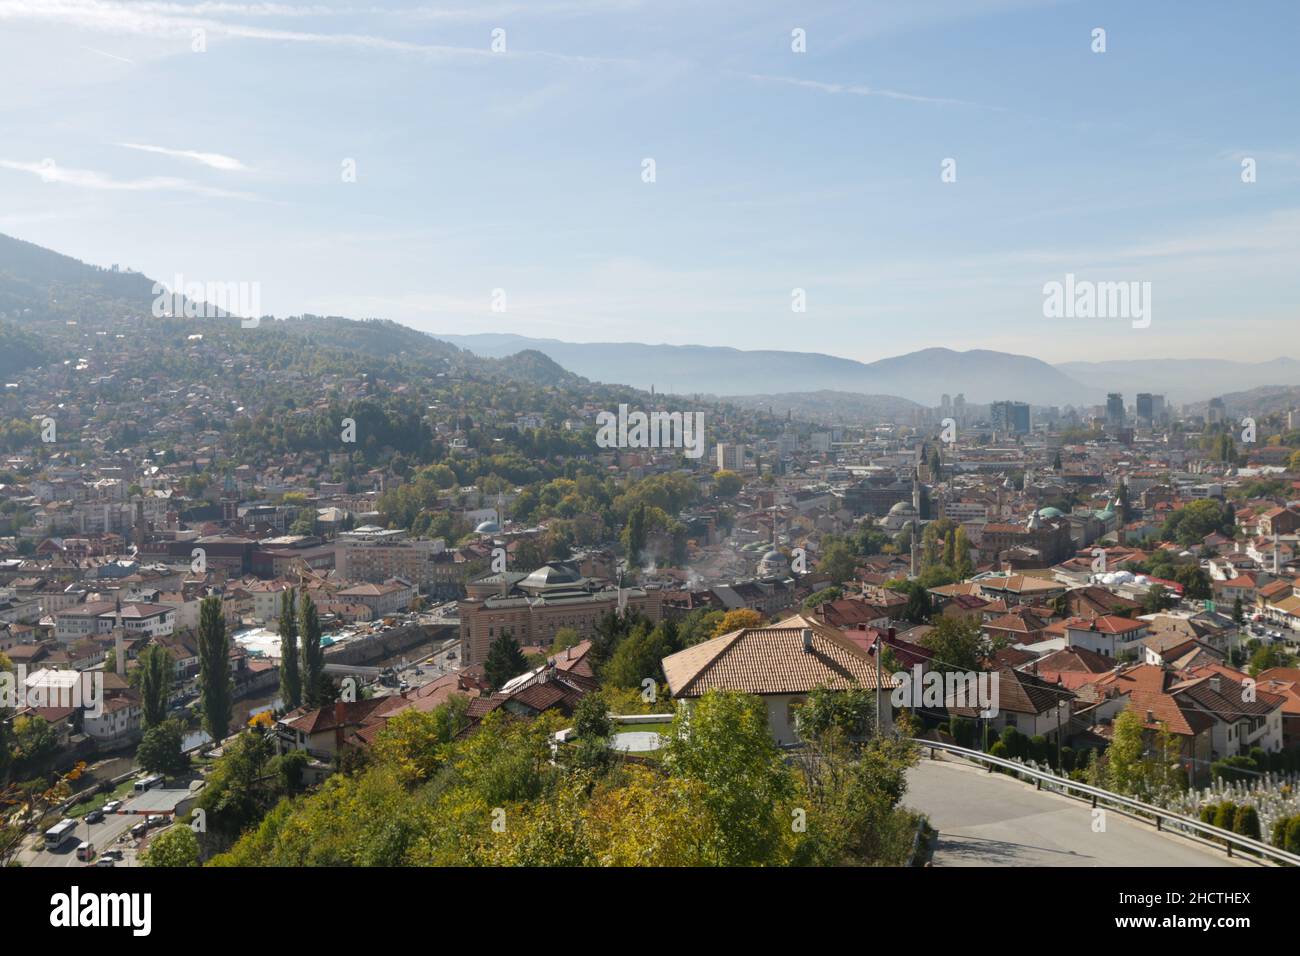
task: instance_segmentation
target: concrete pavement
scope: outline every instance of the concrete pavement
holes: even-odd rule
[[[1187,839],[1158,831],[1152,826],[1110,810],[1104,814],[1105,832],[1095,832],[1093,811],[1088,803],[1035,789],[1033,785],[962,763],[924,758],[908,774],[909,788],[903,804],[927,814],[940,835],[933,860],[934,866],[1062,866],[1131,867],[1255,865],[1228,858],[1225,853]]]

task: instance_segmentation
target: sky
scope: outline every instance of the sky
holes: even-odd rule
[[[100,265],[126,265],[163,281],[256,283],[264,313],[386,317],[432,333],[506,332],[572,341],[629,341],[817,351],[868,361],[929,347],[998,349],[1055,361],[1197,356],[1257,360],[1300,353],[1300,61],[1300,4],[1282,0],[1239,6],[1206,0],[866,0],[780,3],[761,0],[466,0],[415,2],[0,0],[0,231]],[[1150,283],[1150,319],[1044,315],[1045,283],[1083,281]]]

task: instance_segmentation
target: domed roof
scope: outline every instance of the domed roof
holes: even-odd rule
[[[490,520],[485,520],[475,527],[475,532],[481,534],[494,534],[500,532],[500,527],[496,521]]]
[[[911,503],[906,501],[899,501],[890,508],[889,513],[892,515],[913,514],[914,510]]]
[[[764,554],[758,565],[758,573],[763,576],[768,576],[788,573],[790,566],[785,556],[780,551],[773,549]]]
[[[1063,517],[1063,512],[1056,508],[1049,506],[1038,510],[1039,517],[1046,519],[1053,519]]]
[[[519,583],[520,587],[526,589],[537,589],[578,582],[580,578],[572,569],[561,565],[547,564],[533,571]]]

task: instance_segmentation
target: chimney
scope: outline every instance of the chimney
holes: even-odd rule
[[[1217,694],[1221,692],[1222,681],[1218,674],[1210,678],[1209,683],[1211,690]]]
[[[340,699],[335,701],[334,706],[335,732],[336,752],[341,754],[344,743],[344,727],[346,719],[346,706],[343,700]]]
[[[803,628],[802,633],[803,649],[805,653],[811,654],[813,651],[813,631],[809,628]]]

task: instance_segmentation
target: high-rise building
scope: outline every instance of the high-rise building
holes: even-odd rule
[[[1106,411],[1106,421],[1108,426],[1114,428],[1122,428],[1125,424],[1125,407],[1122,393],[1109,393],[1107,398]]]
[[[721,442],[717,444],[716,452],[717,469],[722,470],[727,470],[739,472],[743,469],[745,461],[745,445],[741,444]]]
[[[1136,415],[1139,420],[1153,425],[1163,420],[1165,408],[1165,396],[1149,393],[1138,393],[1136,400]]]
[[[997,430],[1013,434],[1027,434],[1030,430],[1030,407],[1026,402],[1000,401],[992,403],[991,408],[992,423]]]

